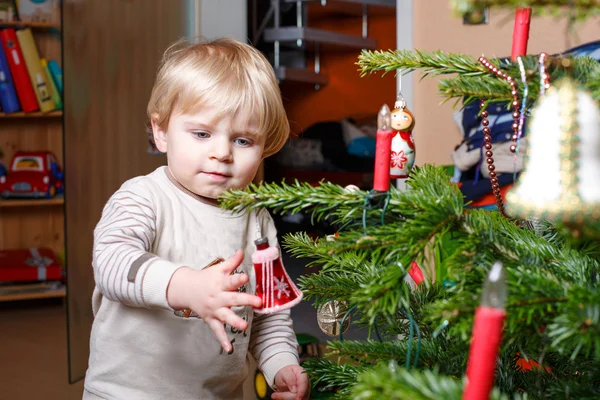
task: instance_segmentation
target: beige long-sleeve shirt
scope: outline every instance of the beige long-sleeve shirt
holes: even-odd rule
[[[239,290],[255,293],[255,278],[251,255],[255,248],[253,242],[262,231],[273,245],[277,243],[276,232],[272,219],[266,210],[246,213],[232,213],[207,204],[177,183],[164,166],[150,174],[129,180],[108,200],[94,234],[93,268],[96,285],[93,296],[94,321],[91,332],[89,365],[85,380],[84,399],[242,399],[242,383],[248,372],[248,351],[252,354],[270,384],[279,369],[287,365],[298,364],[297,343],[293,330],[289,310],[267,315],[254,314],[251,307],[233,307],[234,312],[249,322],[248,330],[242,332],[229,326],[225,327],[234,349],[232,354],[225,353],[208,326],[200,318],[184,318],[177,316],[167,302],[166,292],[171,276],[181,265],[201,269],[216,258],[228,259],[239,249],[244,249],[245,259],[235,272],[248,274],[250,281]]]

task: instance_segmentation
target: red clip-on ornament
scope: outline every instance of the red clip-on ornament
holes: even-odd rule
[[[258,309],[253,309],[257,313],[272,313],[291,308],[302,300],[303,294],[296,286],[287,273],[283,265],[278,248],[274,246],[269,246],[268,238],[262,237],[254,242],[256,246],[257,250],[252,256],[256,279],[256,295],[262,298],[262,307]]]

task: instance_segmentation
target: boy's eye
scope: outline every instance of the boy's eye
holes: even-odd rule
[[[208,138],[210,136],[209,133],[200,131],[196,131],[198,132],[193,132],[193,136],[194,135],[199,138],[203,139],[204,138]]]
[[[245,147],[247,147],[251,145],[251,143],[249,140],[242,138],[238,138],[234,140],[234,144],[235,143],[240,146]]]

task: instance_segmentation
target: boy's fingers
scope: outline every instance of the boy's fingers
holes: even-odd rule
[[[248,323],[243,319],[236,314],[231,310],[227,308],[221,308],[217,313],[217,318],[223,323],[242,331],[248,327]]]
[[[260,297],[251,294],[234,292],[229,292],[224,295],[224,301],[228,307],[239,306],[251,306],[255,308],[261,307],[262,301]]]
[[[287,392],[277,392],[272,394],[271,399],[276,400],[296,400],[297,396],[295,393]]]
[[[242,250],[238,250],[233,256],[224,262],[220,264],[220,266],[222,270],[225,274],[230,274],[240,265],[243,260],[244,256],[244,254]]]
[[[292,391],[297,392],[297,398],[302,399],[304,399],[308,393],[307,393],[310,389],[310,384],[307,373],[303,373],[299,375],[297,375],[296,382],[296,390],[292,390]]]
[[[228,353],[232,352],[232,346],[227,336],[222,322],[217,319],[211,319],[208,323],[211,329],[215,335],[218,341],[221,345],[224,351]]]
[[[225,286],[224,290],[235,290],[249,281],[249,278],[247,274],[243,273],[241,274],[235,274],[228,277]]]

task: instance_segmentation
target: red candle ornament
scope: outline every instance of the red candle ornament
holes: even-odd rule
[[[466,386],[463,396],[463,400],[487,400],[493,386],[498,352],[501,340],[501,334],[505,313],[504,306],[507,296],[507,292],[503,268],[501,262],[496,262],[492,267],[484,284],[482,300],[481,305],[476,309],[472,338],[467,366],[467,379]]]
[[[262,298],[262,304],[261,308],[253,310],[257,313],[263,314],[272,313],[290,308],[301,301],[303,294],[297,287],[287,273],[283,265],[278,248],[274,246],[270,246],[267,238],[263,237],[254,241],[257,249],[252,255],[252,259],[254,266],[256,281],[256,295]]]
[[[392,140],[395,133],[391,127],[391,113],[389,107],[384,104],[381,109],[378,115],[378,128],[376,134],[376,148],[373,190],[380,192],[386,192],[389,190],[390,182],[390,167]]]
[[[531,15],[531,8],[517,8],[514,21],[513,38],[511,57],[512,61],[516,61],[517,57],[526,55],[527,51],[527,46],[529,35]]]
[[[422,271],[418,264],[413,260],[410,265],[408,272],[409,275],[415,283],[416,285],[420,285],[424,280],[424,276]]]

